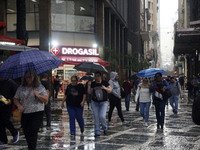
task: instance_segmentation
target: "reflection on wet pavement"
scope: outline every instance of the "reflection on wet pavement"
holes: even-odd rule
[[[116,108],[113,113],[112,122],[108,126],[108,135],[104,137],[103,132],[100,137],[96,138],[94,136],[94,122],[93,115],[91,110],[87,110],[86,106],[84,111],[85,127],[85,131],[82,135],[76,122],[76,136],[70,136],[69,127],[69,118],[66,109],[61,110],[60,105],[60,101],[56,101],[52,102],[52,126],[50,130],[48,130],[44,127],[39,133],[38,140],[38,150],[59,149],[67,149],[71,150],[75,149],[84,150],[114,150],[118,149],[123,150],[134,149],[157,150],[163,149],[178,150],[187,150],[191,149],[195,150],[200,149],[200,127],[196,125],[192,122],[191,115],[191,111],[192,105],[187,105],[184,101],[180,101],[179,104],[180,106],[178,115],[174,115],[172,111],[171,106],[166,106],[166,114],[165,125],[164,130],[157,129],[156,124],[156,120],[154,107],[152,104],[150,111],[149,125],[150,126],[146,127],[139,113],[135,111],[135,104],[131,101],[131,107],[130,111],[125,111],[124,100],[122,100],[122,108],[125,120],[125,124],[124,122],[123,125],[118,117]],[[19,132],[21,133],[19,142],[15,144],[10,144],[5,147],[0,149],[9,150],[27,150],[27,145],[22,131]],[[15,122],[14,125],[19,128],[20,127],[19,123]],[[8,132],[10,141],[12,138]],[[45,117],[44,120],[45,123]]]

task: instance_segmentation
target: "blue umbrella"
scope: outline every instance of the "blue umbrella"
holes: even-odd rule
[[[151,69],[147,69],[139,71],[136,75],[138,77],[143,77],[141,78],[147,77],[151,77],[155,76],[156,73],[163,73],[161,74],[165,73],[165,71],[161,69],[157,68],[149,68]]]
[[[38,74],[39,74],[48,70],[50,70],[58,67],[63,61],[54,55],[48,52],[39,50],[32,50],[28,51],[24,51],[22,52],[9,57],[2,65],[0,68],[0,78],[8,78],[13,79],[21,77],[23,77],[26,70],[33,70]]]

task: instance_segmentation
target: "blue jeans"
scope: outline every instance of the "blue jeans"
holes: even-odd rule
[[[159,125],[163,126],[164,125],[165,111],[166,100],[160,100],[154,99],[154,103],[156,112],[157,125]]]
[[[102,126],[102,128],[105,132],[107,130],[106,115],[106,114],[108,103],[107,101],[100,102],[96,102],[92,100],[91,102],[91,106],[94,114],[95,124],[95,128],[94,130],[95,134],[99,135],[101,134],[100,127],[100,122]]]
[[[178,104],[179,96],[171,96],[170,99],[170,104],[173,109],[173,112],[177,113],[178,111]]]
[[[130,100],[131,94],[129,94],[125,96],[125,102],[126,110],[129,110],[130,102]]]
[[[84,128],[84,124],[83,113],[83,107],[75,107],[67,106],[67,110],[69,115],[70,123],[70,134],[75,134],[76,132],[75,119],[76,119],[79,125],[79,126],[81,129]]]
[[[140,113],[142,117],[143,115],[143,119],[144,117],[146,124],[148,122],[149,116],[149,110],[151,103],[152,102],[140,102]]]

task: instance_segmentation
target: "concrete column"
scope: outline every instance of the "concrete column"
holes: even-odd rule
[[[120,50],[121,46],[120,31],[120,24],[118,20],[117,19],[116,26],[116,47],[117,61],[117,70],[119,73],[121,75],[119,71],[120,71],[121,63],[122,55],[121,57]]]
[[[4,22],[7,23],[7,20],[6,17],[7,19],[6,14],[7,10],[6,5],[6,1],[8,0],[0,0],[0,22]],[[6,35],[6,28],[1,28],[0,33],[1,34]]]
[[[111,13],[109,8],[105,8],[105,47],[111,48]]]
[[[39,29],[40,38],[39,42],[40,44],[39,48],[42,50],[49,51],[49,44],[51,41],[51,0],[40,0],[39,3],[39,27],[40,31]]]
[[[100,56],[101,57],[104,59],[104,49],[103,51],[104,45],[104,1],[102,0],[96,0],[96,40],[98,44]]]

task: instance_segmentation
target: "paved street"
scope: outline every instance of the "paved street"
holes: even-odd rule
[[[149,126],[145,127],[143,120],[139,113],[135,111],[135,104],[131,101],[131,108],[129,112],[125,111],[124,101],[122,102],[123,108],[123,112],[125,119],[125,123],[123,124],[121,123],[119,118],[118,118],[116,109],[114,110],[112,120],[112,124],[109,124],[108,135],[106,136],[103,135],[97,138],[94,138],[94,131],[93,133],[94,121],[92,111],[88,111],[86,105],[84,113],[85,125],[85,131],[82,136],[77,123],[77,133],[75,137],[71,137],[69,133],[69,125],[68,120],[69,120],[66,109],[61,110],[60,105],[60,101],[55,102],[54,101],[52,105],[53,109],[53,114],[52,129],[47,131],[45,127],[39,134],[38,141],[38,150],[57,149],[65,149],[102,150],[130,150],[134,149],[157,150],[165,149],[174,150],[195,150],[200,149],[200,127],[194,124],[191,119],[191,112],[192,104],[186,104],[185,100],[179,100],[179,105],[180,103],[178,115],[174,115],[172,111],[171,106],[166,107],[166,114],[165,125],[164,130],[157,129],[156,124],[156,120],[154,107],[151,105],[150,112]],[[11,144],[6,147],[1,149],[8,150],[27,150],[27,145],[23,134],[21,131],[20,139],[18,143],[11,145]],[[15,126],[20,127],[19,123],[15,123]],[[13,137],[9,136],[9,140]]]

